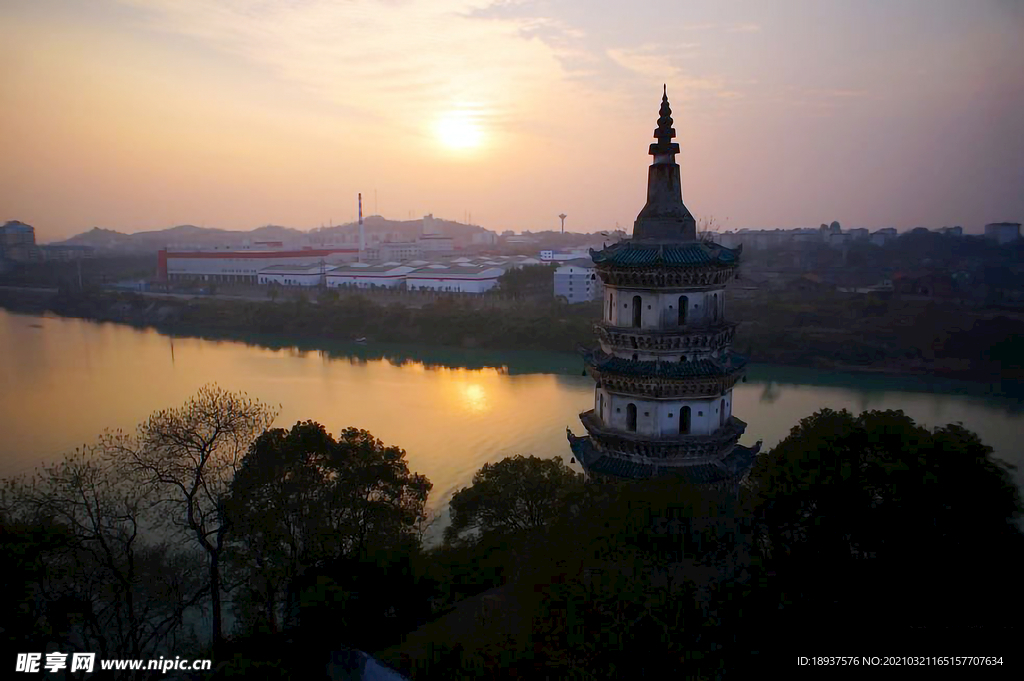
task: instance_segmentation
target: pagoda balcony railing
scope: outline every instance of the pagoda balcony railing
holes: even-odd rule
[[[634,268],[625,268],[607,264],[598,264],[597,269],[598,275],[604,284],[615,287],[665,289],[696,290],[723,287],[735,274],[736,266],[716,264],[683,269],[657,266]]]
[[[682,326],[674,328],[650,329],[617,326],[606,322],[597,322],[594,328],[599,341],[603,344],[627,351],[669,352],[715,351],[728,347],[733,341],[737,324],[733,322],[720,322],[706,326]]]
[[[689,399],[707,397],[717,397],[724,394],[741,380],[745,369],[738,369],[724,376],[681,378],[668,378],[641,376],[627,376],[605,372],[588,365],[587,371],[600,387],[612,393],[652,399]]]
[[[592,409],[580,414],[580,420],[590,435],[593,446],[598,450],[608,453],[655,459],[677,458],[710,458],[724,455],[736,442],[745,431],[747,423],[734,416],[728,418],[723,426],[711,434],[701,435],[688,434],[663,436],[653,436],[610,428],[604,424]]]

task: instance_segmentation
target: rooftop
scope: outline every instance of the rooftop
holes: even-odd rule
[[[751,448],[736,444],[727,455],[719,460],[706,460],[686,465],[667,465],[662,461],[637,461],[621,457],[609,455],[597,450],[593,445],[589,437],[577,437],[569,433],[569,440],[571,449],[583,468],[589,472],[627,479],[648,479],[656,477],[677,476],[681,477],[690,484],[713,484],[738,479],[748,471],[760,449],[760,443]]]
[[[275,265],[260,269],[259,273],[264,274],[319,274],[321,267],[319,263],[304,263],[302,264],[297,264]]]
[[[724,376],[741,369],[747,365],[747,358],[729,351],[722,352],[718,359],[706,359],[682,362],[671,362],[632,360],[609,355],[598,349],[587,349],[582,353],[585,362],[596,369],[619,375],[634,376],[645,376],[675,379]]]
[[[599,265],[609,265],[619,267],[669,267],[676,268],[697,267],[713,265],[724,266],[737,266],[742,247],[731,249],[712,242],[695,241],[672,244],[647,244],[627,240],[612,245],[600,251],[590,251],[593,262]]]
[[[392,273],[402,274],[414,271],[419,267],[411,265],[402,265],[395,263],[387,263],[379,265],[369,265],[361,263],[352,263],[354,264],[337,267],[328,272],[328,276],[365,275]]]

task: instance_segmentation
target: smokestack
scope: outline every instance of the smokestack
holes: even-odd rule
[[[359,260],[362,261],[364,257],[364,252],[366,247],[365,238],[365,233],[362,210],[361,199],[361,192],[358,195],[358,218],[359,240]]]

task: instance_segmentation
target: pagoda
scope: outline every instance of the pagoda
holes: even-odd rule
[[[747,425],[732,413],[734,385],[743,377],[746,360],[729,349],[737,324],[726,320],[724,287],[737,271],[741,252],[698,237],[695,220],[683,202],[673,120],[666,90],[663,95],[648,179],[647,202],[635,221],[632,237],[590,254],[604,286],[603,319],[595,325],[598,346],[581,349],[588,373],[596,380],[595,407],[579,415],[588,436],[568,435],[572,451],[588,476],[604,479],[647,479],[673,475],[698,486],[735,488],[749,469],[761,443],[749,448],[737,444]]]

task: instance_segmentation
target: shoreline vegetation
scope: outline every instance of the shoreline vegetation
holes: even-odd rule
[[[370,661],[418,681],[486,676],[496,668],[506,678],[633,678],[682,669],[686,678],[709,678],[781,665],[839,642],[866,651],[898,640],[902,655],[923,659],[938,647],[969,646],[975,665],[1010,666],[1016,631],[1004,627],[1005,613],[1019,611],[1024,590],[1018,580],[991,579],[992,566],[1018,565],[1024,557],[1020,493],[1008,468],[975,433],[955,423],[928,429],[900,411],[818,411],[798,421],[785,439],[757,458],[744,482],[734,489],[701,488],[671,476],[642,480],[588,480],[560,460],[517,454],[483,466],[449,501],[450,523],[439,546],[427,546],[429,478],[410,468],[406,451],[352,426],[333,434],[314,420],[276,425],[280,408],[210,383],[180,406],[156,410],[133,431],[113,431],[33,474],[0,480],[0,556],[7,572],[0,603],[8,613],[0,640],[5,655],[44,649],[99,651],[99,659],[187,658],[213,660],[212,671],[168,677],[198,681],[247,678],[287,681],[314,678],[363,678]],[[960,583],[970,586],[971,599],[934,598]],[[108,678],[146,680],[152,674],[126,672]]]
[[[308,342],[309,349],[330,351],[331,346],[364,337],[374,344],[411,344],[462,351],[505,351],[574,354],[578,344],[593,344],[593,324],[601,315],[600,303],[572,305],[541,299],[487,301],[433,296],[405,305],[386,293],[379,303],[376,293],[330,291],[319,295],[285,290],[272,299],[249,296],[144,294],[114,291],[0,287],[0,307],[14,312],[60,316],[126,324],[179,336],[252,341],[273,345],[274,337]],[[1024,394],[1024,316],[1020,312],[955,308],[931,301],[831,293],[736,291],[729,297],[728,318],[739,321],[733,348],[754,363],[851,373],[947,379],[989,385],[991,392],[1017,396]],[[547,368],[554,373],[573,373],[577,366],[570,361]]]

